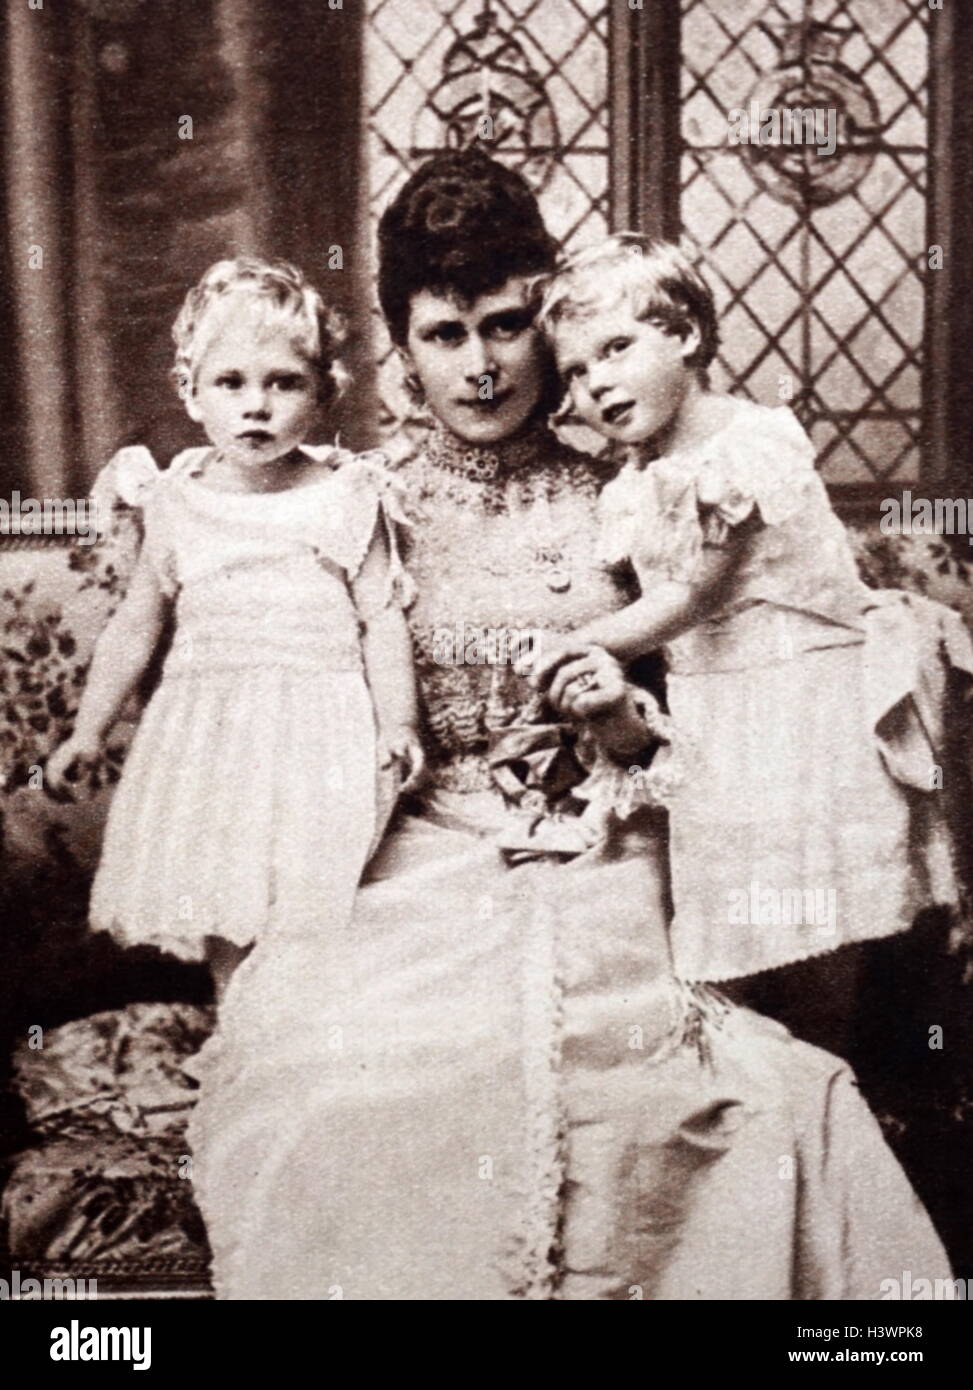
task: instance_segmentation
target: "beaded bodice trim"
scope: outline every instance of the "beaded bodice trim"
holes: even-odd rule
[[[471,447],[439,428],[424,448],[400,467],[416,520],[408,535],[406,562],[419,592],[409,614],[435,783],[453,790],[477,790],[493,785],[484,758],[492,732],[510,721],[525,705],[529,692],[512,664],[533,633],[568,631],[629,601],[613,576],[596,558],[597,496],[608,474],[602,464],[565,446],[545,428],[536,428],[512,441],[490,448]]]
[[[543,424],[536,424],[514,438],[491,445],[472,445],[438,424],[430,432],[421,452],[410,462],[413,473],[423,475],[428,494],[453,496],[457,500],[468,500],[488,511],[504,511],[515,498],[523,504],[537,497],[551,497],[563,489],[565,471],[570,489],[589,492],[593,497],[611,474],[601,463],[566,446]]]

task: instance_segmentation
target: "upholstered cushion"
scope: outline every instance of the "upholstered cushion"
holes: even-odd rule
[[[182,1072],[181,1063],[199,1049],[212,1027],[212,1010],[187,1005],[142,1003],[102,1013],[29,1036],[14,1052],[12,1085],[24,1104],[35,1141],[12,1158],[2,1204],[12,1265],[39,1277],[97,1278],[103,1287],[205,1289],[209,1255],[204,1228],[192,1196],[192,1161],[185,1142],[186,1119],[194,1102],[195,1086]]]

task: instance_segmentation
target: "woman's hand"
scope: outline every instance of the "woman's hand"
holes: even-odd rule
[[[598,645],[583,642],[576,645],[565,644],[557,656],[557,665],[547,656],[532,678],[539,683],[547,682],[547,699],[558,714],[577,721],[587,721],[605,752],[612,757],[630,757],[643,749],[652,736],[635,700],[633,689],[618,661]]]
[[[386,731],[380,735],[378,742],[378,753],[379,765],[383,770],[398,762],[402,771],[403,780],[399,789],[400,795],[408,795],[419,789],[425,777],[426,762],[421,740],[414,726],[404,725]]]
[[[531,683],[546,694],[550,703],[559,714],[579,720],[595,720],[618,714],[628,700],[629,686],[622,668],[616,660],[601,647],[588,643],[567,643],[548,651],[536,662],[531,675]]]
[[[46,790],[54,797],[62,799],[73,792],[70,783],[78,781],[77,777],[71,778],[67,775],[76,767],[82,775],[101,755],[101,741],[94,741],[72,736],[59,746],[48,759],[44,771],[44,782]]]
[[[612,656],[601,647],[578,634],[563,636],[545,633],[530,654],[518,660],[514,668],[517,674],[527,679],[532,688],[545,695],[558,714],[581,719],[597,718],[600,713],[608,711],[618,698],[616,675],[624,682],[624,676]]]

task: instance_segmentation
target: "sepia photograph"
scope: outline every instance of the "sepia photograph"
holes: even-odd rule
[[[180,1365],[182,1318],[206,1335],[215,1303],[639,1301],[665,1304],[646,1326],[663,1340],[776,1316],[775,1372],[804,1361],[929,1363],[973,1292],[973,280],[973,4],[958,0],[3,0],[0,282],[0,1300],[48,1304],[39,1361]]]

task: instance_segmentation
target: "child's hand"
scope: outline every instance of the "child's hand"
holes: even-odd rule
[[[576,637],[571,638],[545,634],[541,642],[518,673],[527,676],[532,687],[541,692],[546,692],[565,663],[587,655],[589,650],[589,644]]]
[[[91,741],[72,736],[57,748],[47,761],[44,773],[44,782],[46,790],[56,798],[62,799],[71,795],[71,783],[78,781],[78,775],[72,778],[68,775],[75,768],[81,773],[99,758],[101,751],[100,741]]]
[[[399,794],[409,794],[417,790],[424,779],[426,764],[424,751],[417,731],[412,725],[403,725],[387,731],[378,737],[378,756],[380,768],[385,769],[397,762],[400,766],[403,778]]]
[[[534,677],[545,690],[547,700],[557,713],[570,719],[596,722],[617,717],[630,699],[631,692],[621,665],[604,649],[592,643],[579,643],[575,645],[567,644],[556,654],[556,659],[545,660],[542,670]]]
[[[514,661],[514,670],[517,675],[527,679],[533,688],[540,689],[550,679],[549,675],[564,659],[570,649],[567,639],[552,633],[542,632],[531,645],[531,650]]]

